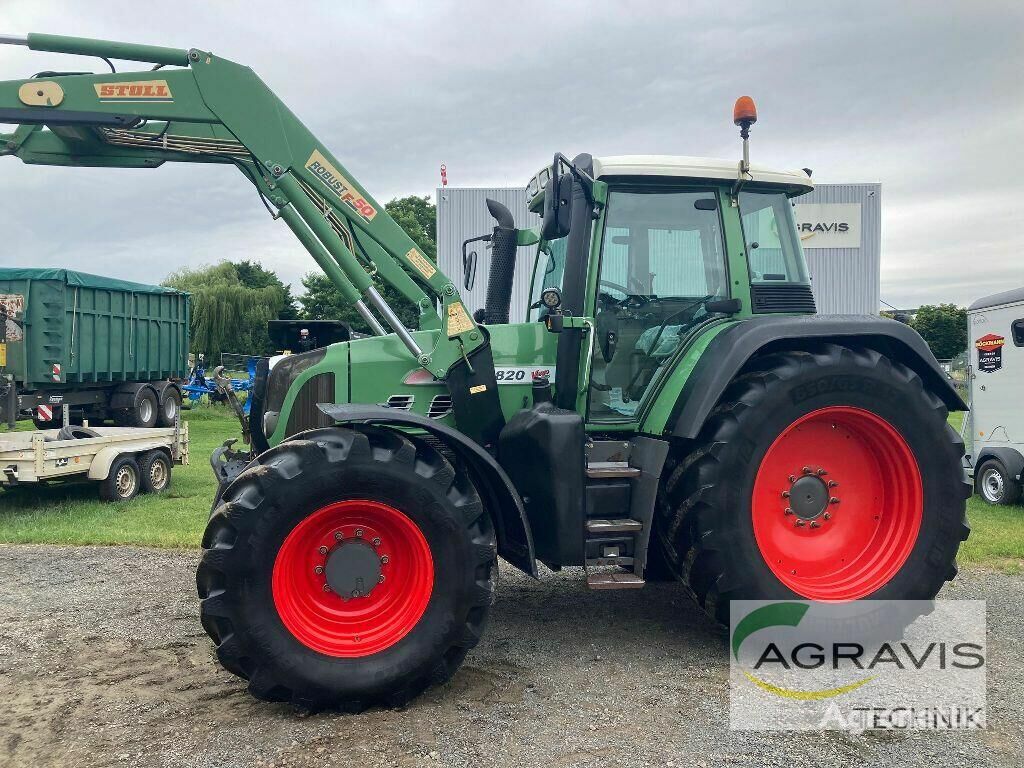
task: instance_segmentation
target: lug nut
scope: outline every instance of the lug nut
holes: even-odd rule
[[[387,564],[389,561],[389,556],[385,555],[381,556],[380,560],[382,564]]]
[[[824,468],[820,468],[816,471],[818,476],[823,476],[827,474],[827,472]]]
[[[820,528],[821,524],[817,521],[813,521],[809,524],[811,528]]]
[[[831,519],[831,514],[828,512],[824,512],[822,516],[825,521],[826,519],[826,521]]]
[[[796,527],[802,527],[805,525],[805,521],[802,519],[798,518],[795,522]]]
[[[375,547],[379,547],[381,543],[381,539],[379,537],[375,537],[372,541],[372,542]]]
[[[783,498],[788,498],[790,497],[790,493],[787,489],[787,491],[783,491],[782,494],[781,494]]]
[[[812,470],[809,466],[804,466],[802,469],[803,474],[812,474]]]
[[[344,536],[342,532],[341,531],[337,531],[334,535],[335,540],[339,541],[343,540]]]
[[[796,480],[797,479],[795,475],[791,475],[787,478],[790,483],[794,483]]]
[[[830,504],[836,504],[840,503],[840,499],[837,497],[832,497],[828,500]]]
[[[331,589],[329,585],[325,583],[322,588],[322,591],[326,593],[331,591]]]
[[[324,570],[323,566],[317,565],[314,569],[315,574],[319,575],[323,573],[325,571]]]
[[[357,529],[355,533],[356,536],[361,538],[362,536],[363,538],[364,533],[363,529]]]
[[[833,480],[829,480],[827,485],[830,488],[838,487],[839,483]]]
[[[386,575],[382,574],[379,576],[378,583],[383,583],[385,580],[385,576]]]
[[[320,546],[318,550],[321,555],[326,555],[329,549],[325,546]]]
[[[787,516],[793,515],[794,513],[792,509],[788,507],[784,509],[784,514]]]

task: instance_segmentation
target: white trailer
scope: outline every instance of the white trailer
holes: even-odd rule
[[[970,456],[977,492],[988,502],[994,504],[1014,504],[1020,499],[1024,482],[1024,287],[978,299],[968,308],[970,367],[970,425],[973,448]]]
[[[172,465],[188,463],[188,424],[179,422],[176,426],[167,428],[79,427],[7,433],[0,435],[0,485],[7,487],[23,484],[56,481],[90,480],[98,482],[100,495],[105,501],[119,501],[131,499],[138,493],[159,493],[170,485]]]

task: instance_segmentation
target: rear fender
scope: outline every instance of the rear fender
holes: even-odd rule
[[[921,336],[904,323],[872,315],[804,315],[780,317],[756,317],[738,322],[715,335],[687,379],[665,426],[665,432],[676,437],[694,439],[729,384],[752,357],[770,352],[805,348],[816,343],[826,342],[871,348],[912,369],[922,378],[926,387],[940,398],[950,411],[964,411],[967,407],[947,378]]]
[[[1009,447],[983,447],[978,452],[974,462],[975,472],[986,459],[993,458],[998,460],[1015,480],[1020,481],[1024,478],[1024,456],[1016,449]]]
[[[344,405],[321,403],[317,407],[337,423],[374,423],[385,427],[422,429],[446,444],[470,470],[474,483],[494,523],[498,541],[498,554],[507,561],[531,576],[538,577],[532,533],[521,498],[505,472],[492,456],[479,445],[460,432],[421,415],[378,406]]]

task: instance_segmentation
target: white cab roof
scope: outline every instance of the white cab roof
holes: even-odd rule
[[[739,161],[711,158],[668,155],[623,155],[619,156],[593,157],[595,178],[614,176],[658,176],[687,177],[707,179],[737,179]],[[775,169],[752,163],[750,169],[751,181],[801,188],[803,192],[813,189],[813,180],[802,170],[788,171]]]

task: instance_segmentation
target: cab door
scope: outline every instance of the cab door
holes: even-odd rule
[[[610,424],[635,421],[637,410],[651,385],[673,357],[690,330],[709,319],[707,302],[730,297],[729,274],[718,193],[714,188],[623,187],[610,189],[604,221],[597,278],[594,316],[595,336],[591,351],[587,417],[589,423]]]

